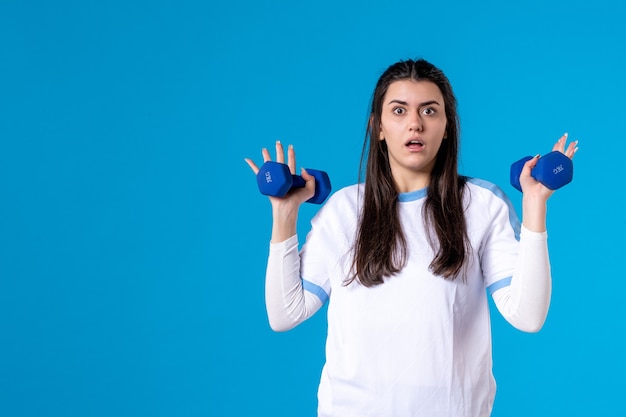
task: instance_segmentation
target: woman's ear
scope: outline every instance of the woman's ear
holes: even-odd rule
[[[374,132],[373,133],[374,125],[374,116],[373,114],[369,116],[368,126],[369,130],[372,134],[373,136]],[[382,130],[382,125],[381,127],[380,125],[378,134],[379,138],[379,142],[380,141],[384,140],[384,138]]]
[[[374,128],[374,117],[372,114],[369,119],[369,126],[371,132]],[[380,125],[379,128],[378,137],[379,135],[379,141],[381,141],[385,140],[382,129],[382,125]]]

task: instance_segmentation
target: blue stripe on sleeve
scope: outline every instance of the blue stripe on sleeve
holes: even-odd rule
[[[487,291],[491,294],[492,294],[497,290],[510,285],[511,283],[512,277],[508,277],[499,280],[495,282],[487,287]]]
[[[322,302],[322,304],[324,304],[328,301],[329,297],[328,295],[322,287],[318,286],[315,284],[304,279],[302,279],[303,289],[317,296]]]
[[[509,209],[509,221],[514,230],[515,237],[518,242],[520,239],[521,224],[518,218],[513,205],[511,201],[508,197],[499,187],[492,183],[484,180],[473,178],[468,178],[469,182],[476,185],[486,189],[492,192],[496,196],[502,200],[506,203]]]

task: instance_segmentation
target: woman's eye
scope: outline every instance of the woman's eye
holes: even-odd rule
[[[437,111],[433,108],[426,108],[423,110],[423,114],[428,115],[434,115],[436,112]]]
[[[399,115],[404,113],[405,111],[404,109],[400,107],[397,107],[393,109],[393,113]]]

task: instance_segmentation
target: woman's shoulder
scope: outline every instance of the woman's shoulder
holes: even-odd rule
[[[464,194],[467,210],[467,217],[472,225],[472,230],[481,230],[481,225],[488,228],[490,224],[497,222],[508,223],[518,236],[520,224],[514,205],[507,195],[499,186],[492,182],[483,179],[466,177],[466,192]]]
[[[358,218],[359,208],[359,201],[362,195],[359,185],[351,185],[339,189],[331,194],[312,220],[312,225],[319,230],[325,230],[335,234],[344,229],[354,227]]]
[[[353,185],[345,186],[332,193],[331,194],[321,208],[318,214],[326,217],[330,216],[335,217],[343,217],[347,216],[352,217],[359,210],[358,208],[363,195],[363,188],[361,184],[355,184]]]
[[[352,203],[357,203],[362,196],[364,191],[363,184],[354,184],[345,186],[332,193],[328,200],[326,205]]]
[[[500,201],[509,204],[511,201],[503,189],[493,182],[484,179],[471,177],[464,177],[465,179],[466,188],[469,189],[472,200],[476,197],[480,196],[483,199],[490,201]]]

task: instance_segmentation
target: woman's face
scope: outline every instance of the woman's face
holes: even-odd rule
[[[408,192],[423,188],[428,185],[431,173],[435,163],[435,159],[445,134],[446,124],[445,105],[441,91],[437,85],[429,81],[418,81],[408,79],[395,81],[389,85],[388,89],[383,99],[379,140],[385,140],[387,145],[390,167],[398,192]]]

